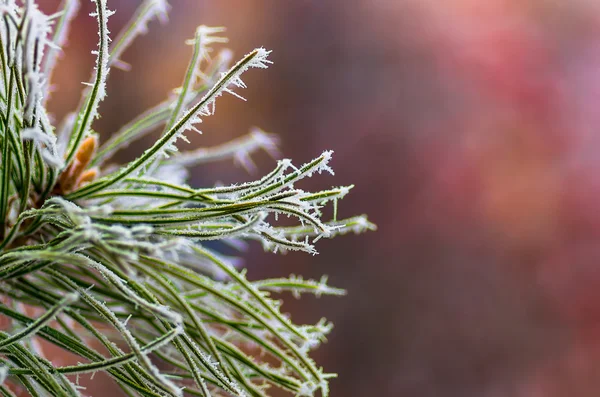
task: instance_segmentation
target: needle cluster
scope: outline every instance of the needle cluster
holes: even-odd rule
[[[300,180],[322,173],[334,174],[330,166],[332,151],[326,151],[309,162],[297,166],[287,159],[278,161],[273,170],[257,180],[228,186],[198,187],[188,185],[186,167],[230,157],[247,168],[253,167],[250,155],[259,148],[277,156],[277,137],[257,129],[238,139],[216,147],[180,150],[186,134],[196,130],[202,119],[214,113],[217,99],[224,94],[240,97],[239,90],[245,87],[242,77],[248,70],[268,68],[270,51],[258,47],[233,64],[231,53],[225,49],[213,55],[212,46],[225,42],[222,28],[199,26],[190,44],[193,48],[188,70],[176,95],[137,117],[102,143],[91,128],[105,95],[110,68],[130,69],[119,57],[155,18],[165,22],[169,7],[164,0],[144,0],[124,30],[112,42],[107,22],[112,14],[104,0],[93,0],[98,31],[95,68],[77,109],[55,126],[45,107],[50,91],[50,80],[79,4],[77,0],[64,0],[60,11],[48,17],[32,1],[0,0],[0,312],[9,324],[0,334],[0,394],[11,396],[23,391],[35,396],[78,396],[86,394],[78,384],[78,374],[104,371],[130,396],[266,396],[273,385],[296,396],[328,395],[328,379],[335,375],[326,373],[308,356],[326,337],[333,325],[323,320],[313,325],[297,325],[281,312],[276,294],[290,290],[293,294],[342,295],[344,291],[327,285],[326,278],[316,281],[294,277],[253,281],[210,241],[216,240],[239,248],[240,242],[255,240],[274,253],[295,250],[316,254],[315,243],[321,238],[375,229],[365,216],[337,219],[337,203],[353,186],[345,186],[314,192],[299,189]],[[134,161],[116,166],[110,163],[114,154],[137,139],[159,129],[163,133]],[[79,358],[79,365],[55,366],[43,353],[50,343]],[[325,205],[333,205],[334,219],[325,220],[322,210]],[[297,219],[296,226],[281,226],[276,217]]]

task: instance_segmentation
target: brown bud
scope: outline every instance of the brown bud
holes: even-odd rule
[[[86,173],[85,170],[93,158],[98,144],[98,140],[96,136],[92,135],[85,138],[78,148],[75,154],[75,157],[69,166],[64,169],[59,180],[60,184],[60,188],[63,194],[71,191],[74,187],[79,185],[83,177]],[[94,179],[97,174],[97,169],[96,171],[86,176],[85,182],[88,182]]]
[[[98,145],[98,138],[94,135],[86,137],[77,150],[76,154],[76,158],[82,165],[84,170],[92,159],[95,153],[96,149]]]
[[[98,175],[99,171],[98,168],[95,167],[90,169],[83,172],[79,178],[76,185],[79,187],[84,184],[92,181],[95,180]]]

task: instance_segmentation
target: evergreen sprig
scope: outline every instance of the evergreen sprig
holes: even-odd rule
[[[154,19],[166,20],[168,5],[164,0],[145,0],[122,32],[111,44],[106,0],[94,0],[99,39],[94,72],[77,110],[55,129],[44,105],[51,91],[49,81],[79,5],[78,0],[64,0],[59,12],[47,17],[33,1],[0,0],[0,273],[0,312],[9,325],[0,335],[0,394],[10,397],[24,390],[33,396],[78,396],[86,393],[77,385],[78,375],[105,370],[128,395],[155,396],[266,396],[272,385],[299,396],[328,395],[328,379],[336,375],[325,373],[308,355],[323,342],[333,326],[324,319],[313,325],[296,325],[280,310],[281,302],[272,295],[288,290],[294,294],[343,295],[345,291],[328,286],[326,277],[316,281],[296,277],[250,281],[232,258],[222,255],[211,239],[235,246],[246,240],[258,240],[270,252],[296,250],[316,254],[314,243],[321,238],[376,228],[363,216],[337,220],[337,202],[348,193],[352,185],[310,193],[297,187],[300,181],[317,173],[330,172],[331,150],[296,168],[290,160],[280,160],[272,171],[258,180],[234,185],[202,188],[188,186],[186,167],[230,157],[248,169],[254,167],[249,155],[260,148],[277,156],[277,138],[256,128],[243,137],[219,146],[180,152],[175,144],[207,116],[213,115],[217,98],[225,93],[240,97],[236,90],[245,87],[241,77],[248,69],[269,67],[269,51],[258,47],[231,66],[231,52],[224,50],[210,58],[211,45],[225,42],[222,28],[199,26],[192,41],[193,55],[178,94],[141,115],[100,145],[92,126],[105,95],[110,67],[129,68],[119,57]],[[108,164],[114,154],[135,140],[162,127],[163,131],[157,141],[135,160],[120,166]],[[45,344],[53,344],[78,357],[79,365],[55,366],[44,355]],[[298,226],[280,226],[277,216],[296,218]],[[330,203],[334,208],[333,220],[325,221],[321,209]]]

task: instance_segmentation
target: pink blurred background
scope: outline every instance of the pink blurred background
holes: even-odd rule
[[[315,355],[317,362],[340,376],[332,382],[332,396],[490,396],[595,396],[600,390],[600,138],[600,2],[593,0],[350,0],[246,1],[173,0],[169,25],[156,24],[123,57],[136,72],[111,71],[108,99],[101,107],[102,119],[93,125],[105,138],[134,116],[164,99],[181,81],[192,49],[184,44],[199,24],[225,26],[237,58],[259,45],[273,50],[274,65],[268,70],[247,73],[246,103],[229,97],[220,100],[216,115],[205,120],[202,137],[190,135],[194,145],[213,145],[243,134],[253,125],[281,135],[283,155],[301,163],[333,148],[335,176],[311,179],[305,188],[356,183],[354,191],[339,205],[342,217],[366,212],[379,227],[378,232],[319,241],[320,255],[290,254],[284,257],[265,253],[254,244],[245,257],[250,277],[298,274],[314,278],[327,273],[331,283],[349,290],[347,298],[289,299],[285,306],[297,321],[316,321],[323,315],[337,324],[329,341]],[[96,43],[96,23],[87,15],[93,6],[85,0],[55,80],[60,90],[53,95],[51,109],[58,118],[77,105],[82,82],[88,79],[94,58],[89,52]],[[192,176],[195,185],[250,180],[245,170],[225,162],[198,168]],[[109,27],[116,33],[141,1],[109,0],[109,8],[118,10]],[[262,172],[270,170],[274,162],[263,154],[254,157]],[[147,141],[122,158],[129,158],[151,143]],[[58,0],[43,4],[51,10]],[[95,388],[92,395],[107,393]]]

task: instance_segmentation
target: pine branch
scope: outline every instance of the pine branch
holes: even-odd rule
[[[224,49],[212,60],[213,46],[224,43],[223,28],[199,27],[192,42],[192,57],[177,94],[133,120],[102,144],[92,130],[111,66],[127,67],[119,58],[155,17],[165,22],[169,5],[163,0],[145,0],[111,46],[107,20],[111,14],[105,0],[95,0],[99,41],[91,85],[83,92],[81,105],[55,129],[45,108],[50,91],[50,79],[78,6],[77,0],[65,0],[58,13],[47,17],[32,0],[20,6],[13,0],[0,0],[0,237],[0,313],[10,320],[10,329],[0,332],[0,394],[11,396],[23,389],[32,395],[81,396],[76,378],[66,376],[105,371],[127,395],[154,396],[210,395],[267,396],[273,386],[298,396],[328,395],[328,380],[336,375],[326,373],[311,359],[310,353],[325,341],[333,326],[324,319],[315,324],[298,325],[281,312],[281,303],[271,295],[289,290],[296,298],[304,294],[341,296],[346,291],[328,285],[326,277],[317,282],[296,276],[263,280],[248,280],[237,259],[224,255],[206,242],[216,240],[235,247],[246,241],[259,241],[267,251],[299,250],[315,255],[319,239],[376,229],[364,216],[337,219],[337,205],[354,186],[342,186],[309,193],[299,188],[302,180],[324,172],[331,174],[331,150],[296,168],[288,159],[278,161],[272,171],[255,180],[228,186],[197,187],[188,185],[186,167],[229,158],[253,171],[252,153],[261,149],[278,158],[278,138],[255,127],[246,136],[212,147],[178,151],[176,144],[203,119],[215,113],[216,100],[225,93],[241,98],[235,89],[246,87],[241,78],[248,70],[268,68],[270,51],[258,47],[230,67],[231,53]],[[107,165],[107,161],[129,143],[161,127],[164,133],[140,157],[124,165]],[[52,345],[79,358],[79,365],[56,366],[45,357],[45,346]],[[333,205],[334,219],[324,219],[323,207]],[[282,226],[277,217],[295,218],[298,224]]]

